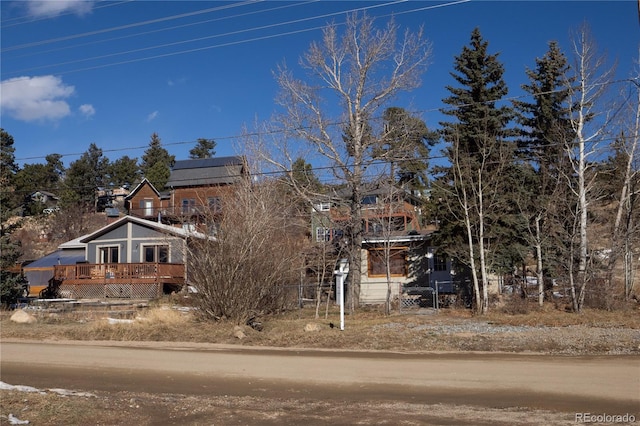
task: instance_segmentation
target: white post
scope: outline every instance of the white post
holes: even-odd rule
[[[343,331],[344,329],[344,282],[349,271],[349,265],[347,259],[340,259],[338,269],[334,271],[334,275],[336,275],[336,290],[339,295],[338,300],[340,307],[340,330]]]
[[[344,284],[345,276],[343,273],[339,273],[338,278],[340,289],[340,302],[339,300],[340,306],[340,330],[343,331],[344,329]]]

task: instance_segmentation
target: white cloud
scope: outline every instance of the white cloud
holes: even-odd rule
[[[84,104],[79,107],[79,112],[80,110],[81,114],[88,118],[94,115],[95,115],[95,108],[90,104]]]
[[[87,14],[91,11],[94,1],[92,0],[31,0],[26,3],[29,14],[34,17],[52,17],[68,12],[76,14],[80,16]]]
[[[167,82],[168,86],[172,87],[173,86],[186,84],[187,80],[187,78],[185,77],[181,77],[177,79],[169,79]]]
[[[64,84],[61,78],[49,75],[36,77],[19,77],[5,80],[0,83],[0,109],[15,119],[28,122],[42,120],[58,120],[70,114],[69,104],[64,100],[76,92],[74,86]]]
[[[156,119],[159,113],[159,111],[155,110],[157,111],[154,111],[147,116],[147,122],[150,122]]]

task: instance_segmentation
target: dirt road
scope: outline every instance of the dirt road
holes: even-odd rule
[[[510,410],[533,412],[539,410],[553,413],[551,423],[561,424],[575,422],[575,413],[633,414],[640,421],[640,363],[637,357],[612,356],[592,357],[560,357],[535,355],[483,354],[456,354],[365,352],[247,348],[206,344],[61,342],[51,343],[3,341],[1,348],[1,380],[6,383],[44,388],[61,388],[101,392],[143,392],[149,394],[171,394],[198,398],[249,397],[267,400],[319,400],[343,404],[403,404],[450,407],[452,419],[456,418],[455,406],[476,407],[478,419],[494,424],[481,409],[501,410],[508,423]],[[347,424],[362,418],[352,412],[347,418],[339,417]],[[386,418],[382,412],[378,420]]]

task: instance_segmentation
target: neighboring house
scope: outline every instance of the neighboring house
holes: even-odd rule
[[[141,182],[124,198],[125,207],[131,216],[152,220],[157,220],[158,216],[162,214],[168,207],[168,196],[164,196],[144,177]]]
[[[38,209],[42,209],[42,212],[48,214],[58,210],[59,197],[52,193],[44,190],[39,190],[29,194],[29,195],[24,206],[24,210],[29,210],[31,206],[37,206]],[[37,212],[31,211],[32,214]]]
[[[170,200],[169,205],[175,222],[182,222],[183,224],[198,225],[204,215],[219,213],[222,205],[223,199],[231,195],[232,186],[249,176],[245,157],[239,156],[224,157],[176,161],[173,166],[170,177],[166,185],[170,190]]]
[[[214,158],[181,160],[175,162],[172,168],[170,177],[166,185],[169,190],[168,194],[160,194],[146,178],[126,197],[127,207],[130,215],[171,224],[177,224],[188,229],[196,229],[203,221],[205,216],[219,213],[221,208],[223,199],[231,194],[232,186],[249,176],[246,160],[243,156],[231,156]]]
[[[39,259],[34,261],[23,267],[22,271],[27,281],[28,297],[38,297],[43,290],[48,287],[54,275],[54,267],[57,265],[74,265],[85,260],[85,252],[86,244],[79,242],[83,237],[59,245],[57,250]]]
[[[431,287],[435,289],[436,284],[442,292],[453,291],[451,283],[453,279],[451,261],[437,254],[431,242],[435,227],[423,227],[421,223],[421,200],[404,189],[386,184],[372,186],[363,192],[361,203],[363,234],[361,283],[360,292],[360,304],[377,304],[386,302],[389,292],[392,299],[396,298],[404,287]],[[341,223],[349,220],[349,209],[339,201],[349,199],[350,193],[342,192],[332,199],[326,199],[314,204],[312,211],[312,237],[317,242],[338,242],[343,235]],[[388,289],[387,274],[387,265],[389,265],[392,286]]]
[[[181,290],[187,282],[186,262],[187,248],[190,238],[203,238],[201,234],[190,232],[184,229],[132,216],[125,216],[82,238],[78,242],[85,245],[83,262],[70,265],[54,265],[54,274],[61,296],[77,298],[133,298],[152,299],[162,295]]]
[[[117,188],[107,189],[99,189],[96,194],[97,195],[96,210],[98,212],[106,211],[109,209],[115,209],[119,210],[125,207],[126,199],[130,192],[128,185],[125,185]]]

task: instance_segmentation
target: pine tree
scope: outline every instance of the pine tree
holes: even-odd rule
[[[0,198],[0,208],[7,211],[15,209],[19,206],[20,200],[15,191],[15,176],[19,169],[18,165],[15,162],[15,153],[14,140],[12,136],[0,127]]]
[[[157,133],[153,133],[149,143],[149,147],[142,156],[142,161],[140,168],[143,174],[159,191],[163,191],[171,173],[171,168],[175,162],[175,156],[169,154],[167,150],[162,147],[161,141]]]
[[[197,141],[197,145],[189,151],[190,158],[195,159],[201,159],[210,158],[215,155],[215,150],[216,144],[215,140],[211,139],[199,138]]]
[[[452,122],[442,122],[442,137],[447,144],[446,153],[452,166],[439,169],[440,175],[434,196],[446,206],[445,211],[440,217],[442,242],[450,253],[460,261],[468,266],[472,274],[475,309],[483,314],[488,308],[488,272],[501,272],[522,255],[522,245],[512,237],[518,233],[513,229],[518,227],[517,218],[510,202],[516,172],[514,165],[514,143],[510,140],[516,133],[508,126],[515,114],[509,106],[497,106],[509,91],[503,77],[504,69],[496,54],[488,54],[488,42],[483,39],[478,28],[472,31],[470,45],[463,47],[461,54],[455,58],[452,76],[458,83],[458,87],[446,86],[451,95],[442,101],[452,108],[443,109],[442,113],[453,118]]]
[[[40,202],[31,199],[31,195],[36,191],[47,191],[57,195],[60,194],[60,186],[65,169],[61,160],[62,156],[58,154],[50,154],[46,156],[46,164],[37,163],[33,164],[24,164],[22,168],[16,173],[15,178],[16,193],[20,196],[23,202],[24,214],[36,215],[41,213],[46,206]]]
[[[524,217],[528,218],[530,240],[534,249],[534,256],[537,262],[538,302],[542,306],[544,298],[544,278],[557,272],[557,260],[567,256],[568,250],[563,248],[564,242],[558,231],[562,226],[562,222],[559,218],[571,216],[569,212],[565,211],[566,204],[558,203],[557,199],[567,199],[565,179],[571,175],[569,161],[564,148],[567,141],[571,141],[574,137],[569,114],[567,76],[569,69],[566,58],[555,41],[551,41],[544,56],[536,59],[536,68],[525,70],[530,82],[521,87],[532,96],[532,101],[515,101],[514,105],[518,113],[518,121],[522,127],[522,138],[519,143],[520,152],[533,177],[529,182],[519,204]]]
[[[138,180],[140,173],[140,169],[137,163],[137,158],[131,158],[125,155],[109,164],[108,171],[109,180],[108,184],[112,187],[118,187],[126,185],[131,185]]]
[[[15,195],[14,183],[16,174],[19,168],[15,162],[14,138],[3,129],[0,129],[0,303],[6,307],[16,302],[22,293],[23,280],[20,275],[10,272],[9,268],[14,267],[21,254],[20,243],[12,238],[12,234],[19,226],[19,222],[14,219],[17,213],[18,199]]]
[[[567,77],[569,68],[566,58],[555,41],[551,41],[545,55],[541,58],[537,58],[535,70],[527,69],[526,73],[531,83],[522,85],[522,88],[532,96],[533,102],[515,101],[514,105],[519,113],[518,120],[523,129],[523,138],[520,143],[520,148],[525,157],[534,163],[535,167],[539,169],[541,178],[541,185],[548,191],[548,185],[555,185],[558,176],[566,167],[567,160],[563,145],[574,138],[569,115]]]
[[[87,208],[95,206],[97,198],[97,192],[99,188],[103,188],[106,184],[106,175],[108,170],[109,162],[108,158],[103,156],[103,151],[96,144],[91,143],[87,151],[81,155],[79,159],[71,163],[66,173],[64,181],[64,190],[62,196],[63,205],[67,207],[73,205]]]
[[[384,133],[381,139],[380,146],[374,148],[374,156],[390,163],[390,175],[392,180],[397,179],[400,184],[406,185],[409,189],[418,191],[426,189],[428,185],[427,176],[429,148],[435,144],[438,138],[437,132],[430,131],[422,119],[411,114],[407,110],[397,107],[389,107],[383,114],[384,124]]]

